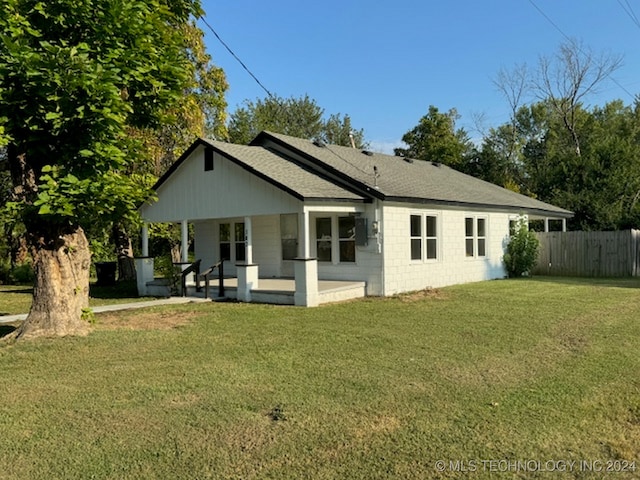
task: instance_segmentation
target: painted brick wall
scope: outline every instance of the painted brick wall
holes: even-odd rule
[[[318,263],[319,279],[366,281],[368,295],[389,295],[431,287],[436,287],[505,277],[502,259],[504,246],[508,233],[510,214],[448,210],[426,207],[422,205],[388,204],[380,209],[381,240],[383,255],[378,251],[378,244],[372,230],[372,224],[375,219],[375,205],[367,205],[364,215],[368,219],[369,241],[367,246],[356,247],[356,264],[336,264]],[[253,216],[254,262],[260,265],[260,277],[282,276],[279,215]],[[410,214],[426,214],[438,216],[438,260],[412,261],[410,257]],[[467,216],[487,218],[487,256],[483,258],[467,258],[465,251],[465,220]],[[208,266],[218,260],[218,221],[196,223],[196,258],[203,258],[203,264]],[[315,217],[330,213],[311,214],[311,238],[315,240]],[[231,261],[225,271],[230,274],[236,271]],[[383,257],[385,266],[382,274]]]
[[[383,296],[382,273],[382,254],[372,230],[375,218],[375,204],[366,206],[362,215],[368,219],[368,244],[364,246],[356,246],[356,263],[331,263],[318,262],[318,278],[326,280],[343,280],[362,281],[366,282],[366,295]],[[315,241],[316,237],[315,222],[315,217],[331,216],[331,211],[321,213],[311,213],[310,218],[310,234],[312,241],[311,253],[315,256]]]
[[[509,222],[509,214],[435,209],[419,205],[402,205],[392,206],[386,205],[383,211],[384,222],[383,241],[385,269],[384,280],[384,294],[389,295],[431,287],[436,287],[505,277],[502,259],[504,242],[508,236]],[[410,214],[426,214],[438,216],[438,260],[411,261],[410,249]],[[466,216],[481,216],[487,219],[486,258],[467,258],[465,250],[465,220]]]

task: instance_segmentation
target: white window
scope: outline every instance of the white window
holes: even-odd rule
[[[298,214],[281,214],[280,219],[281,247],[283,261],[284,260],[292,260],[298,256]]]
[[[467,257],[486,257],[487,225],[487,221],[486,217],[465,217],[465,251]]]
[[[246,253],[245,232],[244,223],[235,223],[235,257],[236,261],[246,261]]]
[[[414,214],[410,216],[410,242],[411,260],[437,260],[438,256],[438,217],[435,215]]]
[[[411,256],[411,260],[422,260],[422,215],[410,215],[410,234]]]
[[[426,258],[429,260],[433,260],[438,258],[438,253],[437,237],[438,233],[437,224],[437,216],[427,215],[425,216],[426,224]]]
[[[347,262],[348,263],[355,263],[355,217],[351,216],[339,217],[338,220],[339,246],[339,259],[341,263]]]
[[[316,219],[316,236],[317,258],[319,262],[332,262],[332,230],[331,225],[332,221],[331,217],[322,217]]]
[[[245,261],[246,257],[246,248],[244,223],[239,222],[237,223],[221,223],[219,227],[219,246],[220,260],[230,261],[232,257],[237,261]]]
[[[229,223],[220,224],[219,236],[220,254],[220,260],[224,260],[228,261],[231,257],[231,239],[230,228],[231,228]]]
[[[320,217],[315,219],[316,237],[316,257],[319,262],[334,263],[356,263],[355,217],[351,215],[347,216],[336,216]]]

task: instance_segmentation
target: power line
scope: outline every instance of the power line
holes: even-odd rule
[[[556,29],[559,33],[573,45],[584,55],[587,56],[587,54],[581,49],[579,44],[573,39],[568,36],[533,0],[528,0],[531,5]],[[614,78],[610,74],[607,75],[610,79],[615,84],[632,98],[636,99],[636,96],[631,93],[621,84]]]
[[[332,149],[330,145],[325,145],[325,148],[328,150],[335,156],[356,170],[363,174],[367,176],[375,175],[375,171],[374,173],[368,172],[361,168],[355,164],[349,161],[343,157],[338,153]]]
[[[244,63],[233,51],[222,39],[220,36],[206,20],[203,16],[198,17],[208,28],[215,36],[218,40],[226,49],[238,62],[243,68],[256,82],[267,94],[270,97],[275,97],[260,81],[251,71]]]
[[[576,42],[572,39],[562,31],[558,25],[548,16],[547,16],[545,12],[539,8],[537,4],[532,0],[528,0],[534,7],[556,30],[570,42],[573,44]]]
[[[623,3],[622,0],[618,0],[618,3],[631,19],[635,24],[637,26],[640,28],[640,22],[634,11],[632,7],[627,0]]]

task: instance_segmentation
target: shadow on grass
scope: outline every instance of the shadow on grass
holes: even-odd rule
[[[33,290],[33,288],[29,287],[23,287],[25,288],[17,289],[12,289],[0,290],[0,295],[1,293],[22,294],[32,294]]]
[[[14,332],[17,328],[17,326],[11,325],[0,325],[0,338],[2,338]]]
[[[568,285],[579,285],[604,287],[627,288],[640,288],[640,277],[618,277],[614,278],[588,277],[565,277],[545,276],[533,275],[530,279],[541,282],[550,283],[556,283]]]
[[[137,298],[138,296],[137,285],[135,281],[126,281],[122,282],[119,282],[112,286],[102,286],[95,284],[90,284],[90,295],[92,298],[107,299],[130,298]]]

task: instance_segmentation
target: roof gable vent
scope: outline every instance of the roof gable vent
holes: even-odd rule
[[[403,157],[403,160],[406,162],[411,164],[415,162],[414,161],[412,158],[407,157]]]
[[[362,150],[361,153],[363,153],[363,154],[368,156],[372,156],[374,155],[373,152],[366,150]]]
[[[313,143],[314,145],[321,148],[325,148],[326,146],[326,144],[320,140],[317,139],[313,141]]]

